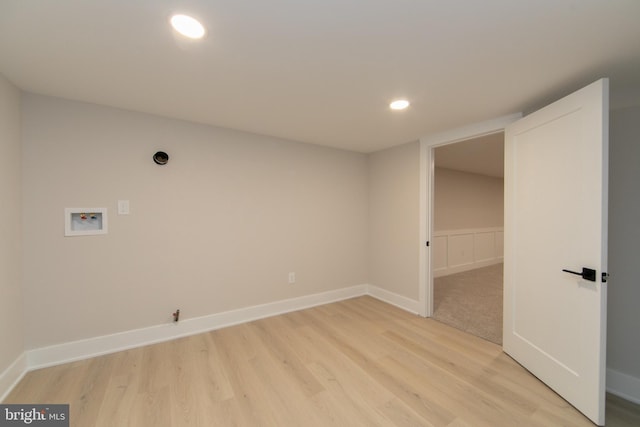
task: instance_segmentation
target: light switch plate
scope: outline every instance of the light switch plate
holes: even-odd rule
[[[118,214],[121,215],[127,215],[130,213],[129,204],[129,200],[118,200]]]

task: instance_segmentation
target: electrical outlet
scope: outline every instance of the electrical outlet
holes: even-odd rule
[[[296,280],[295,272],[289,272],[288,279],[289,284],[293,284],[297,281]]]

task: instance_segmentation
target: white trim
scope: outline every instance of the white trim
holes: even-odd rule
[[[636,404],[640,404],[640,379],[618,371],[608,367],[606,374],[606,388],[608,392]]]
[[[36,369],[67,363],[192,335],[290,312],[361,296],[368,295],[412,313],[418,313],[420,309],[420,302],[372,285],[364,284],[346,288],[258,305],[195,318],[182,320],[178,323],[165,324],[49,346],[26,351],[8,368],[0,376],[0,392],[3,400],[27,372]]]
[[[473,234],[477,233],[496,232],[503,232],[505,228],[501,227],[484,227],[482,228],[478,228],[456,229],[449,229],[437,231],[433,233],[434,237],[441,236],[452,235]]]
[[[4,400],[12,390],[28,371],[27,358],[25,353],[22,353],[5,371],[0,374],[0,402],[4,401]]]
[[[169,340],[251,321],[263,318],[360,296],[367,295],[398,307],[412,313],[419,314],[423,303],[372,285],[365,284],[327,292],[229,311],[193,319],[184,320],[176,324],[161,325],[47,347],[31,350],[20,355],[0,376],[0,403],[4,400],[27,372],[36,369],[88,358]],[[632,402],[640,404],[640,379],[631,376],[612,369],[607,368],[607,391]]]
[[[441,133],[425,136],[420,139],[421,144],[425,144],[429,147],[433,147],[441,145],[447,145],[452,143],[479,137],[503,131],[506,126],[514,122],[522,117],[522,113],[516,113],[483,122],[476,123],[450,130]]]
[[[483,261],[451,267],[441,270],[434,271],[434,278],[444,277],[455,274],[473,270],[491,266],[494,265],[499,264],[503,262],[502,258],[493,260]]]
[[[514,122],[522,117],[522,113],[516,113],[483,122],[472,124],[433,135],[426,135],[420,138],[420,182],[419,225],[420,233],[419,286],[420,305],[423,310],[425,316],[430,317],[433,311],[433,279],[431,251],[423,249],[426,241],[432,241],[433,219],[433,187],[434,165],[432,151],[435,147],[495,133],[503,131],[506,126]],[[428,190],[428,194],[422,193]]]
[[[420,312],[422,305],[421,301],[408,298],[373,285],[369,285],[367,294],[377,299],[412,313],[416,314],[420,314]]]
[[[151,344],[157,343],[251,321],[280,314],[355,297],[367,294],[368,285],[359,285],[351,287],[259,305],[214,314],[191,319],[182,320],[178,323],[170,323],[60,344],[27,351],[28,366],[29,370],[61,364]]]
[[[419,277],[418,281],[419,285],[419,307],[418,314],[424,317],[430,317],[433,312],[433,305],[431,287],[432,286],[429,272],[431,268],[431,258],[428,251],[427,242],[432,245],[431,238],[431,228],[429,222],[423,220],[423,212],[429,212],[431,200],[429,196],[434,193],[430,187],[431,183],[429,170],[432,162],[430,152],[425,144],[420,143],[420,162],[419,203]]]

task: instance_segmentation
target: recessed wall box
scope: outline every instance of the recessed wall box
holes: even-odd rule
[[[79,236],[107,234],[107,208],[65,208],[65,236]]]

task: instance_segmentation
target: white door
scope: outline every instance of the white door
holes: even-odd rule
[[[606,271],[607,239],[608,87],[608,80],[602,79],[506,127],[505,134],[505,243],[504,266],[504,351],[510,355],[598,425],[604,425],[606,326],[606,286],[601,275]],[[595,282],[564,270],[582,273],[583,268],[595,270]]]

